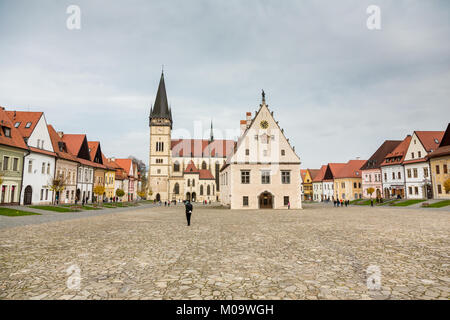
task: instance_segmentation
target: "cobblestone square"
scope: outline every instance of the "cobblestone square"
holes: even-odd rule
[[[450,290],[449,255],[450,214],[444,210],[402,209],[360,207],[336,208],[319,205],[305,205],[305,210],[274,211],[233,211],[217,208],[196,206],[193,214],[191,227],[186,227],[184,207],[133,208],[127,211],[90,217],[7,228],[0,230],[0,299],[448,299]],[[380,272],[379,287],[369,289],[367,283],[377,268]]]

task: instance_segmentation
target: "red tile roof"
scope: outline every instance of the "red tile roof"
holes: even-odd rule
[[[309,170],[312,181],[314,180],[319,173],[320,171],[320,169],[307,169]]]
[[[55,152],[59,158],[76,162],[78,162],[78,158],[66,150],[63,150],[65,149],[60,150],[59,145],[64,143],[64,142],[55,130],[52,125],[47,125],[48,130],[51,140],[53,148]]]
[[[202,180],[213,180],[215,179],[210,170],[204,169],[200,169],[199,172],[199,179]]]
[[[199,174],[199,179],[202,180],[213,180],[215,179],[210,170],[206,169],[198,169],[195,165],[193,161],[190,161],[190,162],[184,171],[184,174]]]
[[[411,135],[408,135],[392,152],[386,155],[385,159],[382,163],[381,166],[397,165],[402,164],[411,140]]]
[[[319,182],[323,181],[324,177],[327,167],[327,165],[322,165],[320,169],[319,170],[318,174],[314,177],[313,182]]]
[[[431,152],[437,149],[439,146],[444,135],[444,131],[415,131],[415,133],[424,147],[427,152]]]
[[[97,141],[88,141],[88,145],[90,152],[90,156],[91,160],[94,160],[98,148],[100,143]]]
[[[193,161],[190,161],[190,162],[184,171],[184,173],[199,173],[199,171],[195,165]]]
[[[0,107],[0,124],[7,127],[11,129],[11,137],[5,137],[4,132],[0,132],[0,144],[9,146],[23,149],[28,150],[28,148],[19,130],[14,127],[14,125],[8,116],[6,111],[4,111],[4,108]]]
[[[191,157],[191,152],[193,157],[200,157],[204,156],[209,157],[217,157],[224,158],[233,151],[236,142],[232,140],[215,140],[211,142],[209,140],[197,139],[181,139],[177,140],[172,140],[171,144],[172,156],[175,157]]]
[[[367,160],[351,160],[343,166],[337,173],[337,174],[333,177],[337,179],[342,178],[361,178],[361,172],[360,168],[363,166],[366,161]]]
[[[15,124],[19,122],[21,124],[16,128],[18,128],[24,138],[29,138],[32,133],[36,125],[40,119],[43,114],[43,112],[39,112],[17,111],[6,111],[6,112],[14,126],[15,126]],[[30,127],[26,128],[26,123],[31,123]]]
[[[68,151],[72,154],[76,156],[78,155],[80,149],[83,142],[87,135],[83,134],[64,134],[62,138],[62,139],[66,144]]]
[[[132,160],[130,159],[115,159],[116,164],[117,164],[122,168],[123,168],[127,175],[130,176],[131,176],[131,172],[130,172],[132,164]]]
[[[428,154],[426,158],[428,159],[438,157],[446,156],[450,155],[450,122],[442,138],[442,140],[439,147],[434,151]]]

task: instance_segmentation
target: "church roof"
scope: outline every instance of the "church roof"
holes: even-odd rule
[[[177,140],[172,140],[171,143],[172,157],[212,157],[225,158],[228,154],[232,152],[236,142],[233,140],[216,140],[212,141],[201,139],[179,139]]]
[[[167,96],[166,91],[164,78],[164,74],[162,73],[155,101],[152,109],[151,110],[150,119],[157,118],[161,118],[168,119],[172,122],[172,117],[171,110],[169,109]]]
[[[213,180],[215,179],[210,170],[206,169],[198,169],[195,165],[192,159],[184,171],[185,174],[199,174],[199,179],[202,180]]]

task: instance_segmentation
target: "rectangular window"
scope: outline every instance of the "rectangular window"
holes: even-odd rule
[[[281,172],[282,184],[290,184],[290,171],[283,171]]]
[[[354,182],[354,188],[357,188],[357,184],[358,183]]]
[[[250,171],[241,171],[241,183],[244,184],[250,184]]]
[[[9,169],[9,157],[5,156],[4,159],[3,166],[3,170],[5,170],[5,171]]]
[[[285,156],[285,151],[283,148],[281,151],[281,155],[284,156]]]
[[[392,179],[395,180],[395,174],[396,173],[392,172]]]
[[[446,174],[448,173],[447,164],[444,164],[443,167],[443,173]]]
[[[13,161],[13,169],[14,171],[18,171],[18,163],[19,159],[18,158],[14,158]]]
[[[412,177],[411,170],[412,169],[407,169],[407,174],[408,178],[411,178]]]
[[[402,173],[398,172],[398,179],[401,179],[401,174]]]
[[[440,169],[439,165],[436,165],[436,174],[440,174]]]
[[[49,162],[47,165],[47,174],[50,174],[50,168],[51,166]]]
[[[270,171],[262,171],[261,174],[261,183],[264,184],[270,184]]]
[[[28,165],[28,173],[32,173],[32,160],[29,160]]]
[[[417,168],[414,168],[413,170],[413,174],[414,178],[417,178],[418,176],[418,172]]]
[[[387,181],[387,173],[384,173],[384,180]]]
[[[44,189],[41,189],[40,200],[43,200],[44,193]]]
[[[46,192],[45,199],[48,200],[48,189],[46,189]]]
[[[341,184],[341,188],[345,188],[345,182],[342,182]]]
[[[243,196],[243,205],[244,207],[249,206],[248,196]]]
[[[412,193],[412,187],[409,187],[408,189],[410,196]]]
[[[415,195],[418,195],[419,192],[418,189],[417,185],[414,189],[415,191]]]
[[[412,159],[414,159],[414,152],[412,152],[411,155]]]
[[[249,149],[246,149],[245,153],[247,157],[249,154]]]
[[[45,162],[43,162],[42,165],[42,171],[41,169],[42,172],[40,173],[45,174]]]
[[[428,168],[423,168],[423,171],[424,177],[428,177]]]
[[[437,186],[438,190],[438,193],[441,194],[442,194],[442,189],[441,185],[439,185]]]
[[[421,158],[421,151],[418,151],[418,158]]]
[[[284,206],[288,206],[289,202],[289,196],[284,196]]]

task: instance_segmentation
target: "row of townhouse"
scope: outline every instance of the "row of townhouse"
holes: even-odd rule
[[[301,170],[302,184],[301,188],[303,199],[319,202],[337,199],[350,200],[365,198],[372,198],[445,199],[450,199],[450,176],[449,172],[450,160],[450,123],[445,131],[416,131],[402,140],[386,140],[368,160],[351,160],[346,163],[331,163],[324,165],[319,169],[313,169]]]
[[[131,201],[137,198],[139,176],[136,163],[129,159],[108,159],[102,154],[100,142],[88,141],[86,134],[66,134],[56,131],[52,125],[47,124],[44,112],[8,111],[0,106],[0,204],[21,204],[25,205],[34,204],[67,203],[91,203],[95,201]],[[94,193],[96,185],[104,187],[105,193],[97,195]],[[124,189],[125,195],[119,199],[116,195],[116,189]]]

